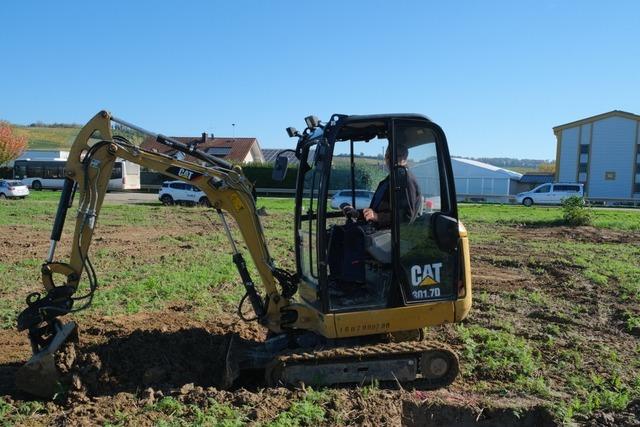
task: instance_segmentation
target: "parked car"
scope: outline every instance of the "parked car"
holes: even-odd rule
[[[210,203],[205,193],[196,187],[181,181],[168,181],[163,183],[158,195],[160,201],[165,205],[181,204],[194,205],[196,204],[208,207]]]
[[[6,180],[2,179],[0,182],[0,199],[11,198],[19,198],[23,199],[29,195],[29,189],[25,184],[18,180]]]
[[[336,192],[333,196],[331,200],[331,207],[334,209],[341,209],[340,206],[345,203],[352,205],[353,203],[353,194],[352,190],[341,190]],[[369,207],[374,194],[374,192],[367,190],[355,190],[355,209],[361,209]]]
[[[573,196],[583,197],[584,193],[583,184],[573,183],[547,183],[538,186],[527,192],[520,193],[516,195],[517,202],[527,206],[531,206],[534,204],[559,204],[566,198]]]

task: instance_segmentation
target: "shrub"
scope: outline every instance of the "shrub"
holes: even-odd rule
[[[591,209],[586,206],[583,198],[578,196],[572,196],[562,200],[563,217],[566,223],[571,226],[579,226],[591,224],[593,215]]]

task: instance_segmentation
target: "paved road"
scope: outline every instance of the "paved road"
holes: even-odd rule
[[[128,204],[153,203],[161,204],[158,199],[157,193],[148,193],[126,192],[108,192],[105,197],[105,203]]]
[[[105,202],[109,203],[130,204],[146,204],[151,203],[156,204],[160,204],[156,193],[136,192],[110,192],[106,194]],[[596,207],[596,209],[601,210],[633,211],[640,213],[640,208],[608,207]],[[465,203],[461,206],[478,205],[480,204],[469,203]],[[547,207],[555,207],[553,206],[544,206]]]

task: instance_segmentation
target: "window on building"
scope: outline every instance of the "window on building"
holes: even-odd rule
[[[582,183],[586,183],[587,181],[587,173],[585,172],[583,173],[579,173],[578,178],[578,182]]]
[[[212,147],[207,150],[207,153],[212,155],[214,156],[218,156],[223,157],[227,155],[231,152],[231,147]]]
[[[588,154],[589,152],[589,145],[580,145],[580,154]]]
[[[587,165],[586,163],[583,163],[579,164],[578,172],[581,173],[586,173],[587,171]]]
[[[616,178],[616,172],[614,171],[606,171],[605,174],[605,180],[615,180]]]

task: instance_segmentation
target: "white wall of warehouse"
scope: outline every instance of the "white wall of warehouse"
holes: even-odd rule
[[[466,159],[452,158],[452,166],[455,183],[456,193],[461,196],[507,196],[514,193],[515,185],[512,186],[511,181],[518,181],[522,175],[518,173],[476,161]],[[433,177],[436,170],[434,162],[427,161],[414,166],[411,169],[422,188],[431,188],[423,186],[430,186],[437,185],[437,177]]]

